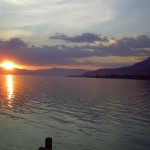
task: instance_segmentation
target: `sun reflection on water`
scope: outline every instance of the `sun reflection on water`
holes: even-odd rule
[[[7,95],[8,103],[8,107],[11,108],[12,106],[12,104],[14,96],[13,82],[13,76],[11,75],[7,75]]]

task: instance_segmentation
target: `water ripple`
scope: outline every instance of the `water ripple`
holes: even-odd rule
[[[124,150],[128,149],[145,150],[149,150],[150,120],[150,100],[149,102],[150,86],[149,81],[123,80],[90,79],[70,78],[39,77],[26,77],[14,76],[9,91],[6,89],[8,88],[7,81],[7,77],[1,75],[0,82],[0,118],[1,122],[0,129],[0,133],[4,135],[1,140],[0,145],[0,149],[10,149],[10,145],[13,149],[19,150],[25,144],[27,149],[38,149],[40,140],[41,142],[46,137],[51,135],[54,139],[54,149],[71,150],[71,147],[75,147],[79,150],[90,149],[88,150],[95,149],[96,150],[100,148],[107,150]],[[6,139],[10,139],[10,144],[6,144]],[[13,94],[10,98],[12,91],[13,89]],[[21,145],[17,145],[19,141]],[[22,140],[18,137],[24,138]],[[13,139],[11,135],[14,135]],[[13,140],[14,137],[17,140]]]

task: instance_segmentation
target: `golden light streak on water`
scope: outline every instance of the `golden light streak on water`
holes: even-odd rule
[[[13,81],[13,76],[11,75],[7,75],[7,95],[8,103],[8,107],[12,108],[10,107],[12,107],[13,97],[14,99],[14,94]]]

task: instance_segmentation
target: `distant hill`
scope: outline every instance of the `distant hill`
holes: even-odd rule
[[[135,64],[131,66],[119,68],[109,69],[99,69],[94,71],[90,71],[85,73],[80,76],[83,77],[104,77],[121,78],[150,78],[150,56],[149,58],[141,62]]]
[[[58,68],[46,69],[30,70],[22,69],[18,69],[16,68],[11,71],[7,70],[7,71],[2,68],[0,68],[0,74],[5,74],[20,75],[37,75],[41,76],[39,75],[54,76],[76,76],[84,73],[88,71],[89,70],[79,69],[70,69]]]

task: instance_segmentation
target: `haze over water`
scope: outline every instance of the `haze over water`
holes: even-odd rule
[[[44,139],[50,135],[53,139],[53,149],[56,150],[149,150],[150,144],[150,96],[150,81],[139,80],[105,79],[78,78],[54,77],[14,76],[9,75],[5,76],[0,76],[0,135],[0,150],[38,150],[39,146],[44,146]]]

